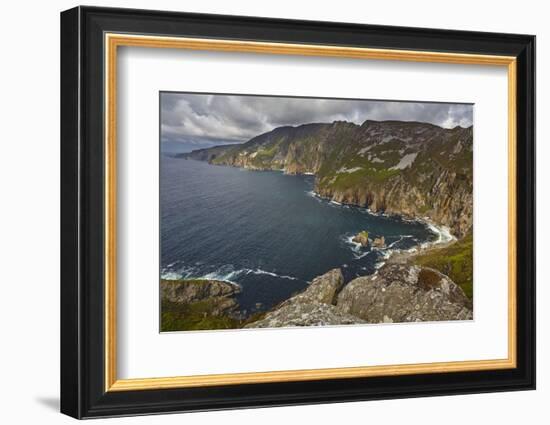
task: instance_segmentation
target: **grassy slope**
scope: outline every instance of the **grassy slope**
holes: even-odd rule
[[[473,239],[471,232],[466,237],[445,248],[435,249],[414,258],[414,263],[436,269],[447,275],[457,284],[463,289],[468,298],[473,299]]]
[[[222,329],[231,329],[240,327],[240,322],[233,318],[222,316],[214,316],[210,314],[213,308],[212,301],[208,300],[187,304],[175,303],[163,300],[161,307],[161,332],[170,331],[203,330]]]

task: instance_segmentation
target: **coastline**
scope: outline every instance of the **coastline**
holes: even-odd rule
[[[437,224],[427,217],[416,218],[412,218],[395,214],[378,213],[373,211],[366,207],[338,202],[326,197],[322,196],[313,190],[310,190],[308,195],[338,206],[360,208],[364,210],[369,214],[373,216],[392,217],[398,217],[403,220],[411,222],[421,223],[434,234],[437,235],[437,239],[433,241],[421,243],[413,247],[406,249],[391,249],[391,244],[384,249],[383,260],[377,262],[375,266],[376,270],[373,274],[376,274],[378,269],[387,263],[398,264],[402,264],[418,255],[423,254],[435,249],[445,248],[455,243],[458,239],[450,231],[448,227]],[[378,248],[373,248],[376,250],[382,250]]]
[[[309,196],[316,198],[337,207],[349,208],[351,207],[360,209],[373,216],[382,217],[393,217],[398,218],[404,221],[419,223],[423,225],[438,237],[434,240],[420,243],[408,249],[390,248],[396,241],[384,248],[370,248],[375,251],[382,251],[382,258],[375,263],[375,272],[363,276],[375,275],[382,266],[387,263],[404,263],[418,255],[423,254],[432,250],[446,247],[451,245],[458,240],[450,231],[448,227],[437,224],[427,217],[413,217],[397,214],[390,214],[382,212],[375,212],[366,207],[354,204],[336,201],[330,198],[321,195],[313,189],[305,193]],[[239,286],[241,286],[231,278],[241,275],[254,274],[263,274],[280,277],[286,279],[297,280],[294,276],[278,275],[275,273],[259,269],[234,269],[223,273],[213,272],[197,277],[192,274],[183,273],[183,274],[170,272],[161,276],[161,279],[213,279],[227,282]],[[256,169],[251,167],[221,164],[212,164],[208,162],[209,165],[231,167],[248,171],[264,171],[279,172],[285,175],[301,175],[310,177],[316,174],[309,171],[292,173],[288,173],[285,168],[279,169]],[[358,254],[360,258],[364,257],[368,252]],[[205,161],[196,160],[200,162]]]
[[[357,261],[369,254],[367,261],[344,264],[338,261],[332,270],[321,270],[317,276],[308,281],[277,273],[269,268],[234,266],[232,262],[200,274],[195,266],[186,266],[181,270],[169,269],[179,262],[169,264],[166,270],[161,270],[161,279],[176,280],[175,284],[184,287],[193,285],[196,291],[204,294],[203,298],[190,302],[177,302],[169,299],[165,302],[166,328],[213,329],[262,326],[275,327],[275,315],[287,326],[294,313],[300,326],[313,323],[324,324],[370,320],[375,322],[401,320],[400,315],[379,318],[372,311],[368,314],[359,312],[352,318],[345,316],[338,308],[354,308],[352,300],[364,296],[365,287],[381,291],[376,297],[387,299],[389,303],[397,303],[400,299],[396,294],[386,293],[379,282],[393,282],[397,279],[410,287],[410,296],[414,298],[417,293],[416,283],[426,292],[421,279],[413,282],[411,276],[423,271],[419,276],[439,282],[449,282],[454,285],[445,268],[425,264],[422,257],[411,261],[414,257],[449,246],[460,240],[453,236],[449,228],[434,222],[428,217],[416,217],[398,213],[374,212],[369,208],[352,203],[338,202],[315,192],[311,181],[295,194],[298,198],[315,198],[318,203],[335,207],[335,211],[353,210],[358,219],[352,224],[339,228],[339,234],[333,233],[331,237],[345,238],[346,244],[340,247],[352,250]],[[253,301],[264,296],[252,291],[247,300],[237,294],[244,288],[238,281],[250,275],[267,275],[258,278],[260,283],[271,282],[268,277],[293,280],[302,280],[303,288],[273,305],[261,303],[251,306]],[[305,303],[307,293],[320,289],[315,283],[331,274],[338,273],[338,284],[329,303],[320,307],[315,303]],[[350,240],[350,230],[368,229],[373,231],[368,245],[356,246]],[[214,292],[210,293],[205,289],[215,284],[220,285],[225,283],[232,295],[220,298]],[[402,226],[401,230],[396,232],[377,225],[379,219],[374,221],[367,216],[384,218],[383,222],[394,222],[397,227]],[[386,233],[387,245],[373,243],[377,230]],[[432,311],[425,310],[422,320],[430,320]],[[416,230],[407,232],[407,224],[417,223]],[[399,306],[399,311],[405,311],[409,302]],[[242,170],[261,171],[243,167],[229,166]],[[283,169],[265,171],[287,174]],[[312,176],[308,173],[291,173],[295,175]],[[428,294],[430,300],[439,293]],[[365,301],[361,308],[367,308],[369,304]],[[337,308],[337,298],[343,300]],[[321,264],[320,269],[326,268],[327,264]],[[304,323],[304,314],[308,318]],[[368,263],[368,267],[361,267]],[[445,299],[445,303],[452,301]]]

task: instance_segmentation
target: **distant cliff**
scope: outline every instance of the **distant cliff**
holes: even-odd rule
[[[463,237],[472,228],[473,208],[473,129],[459,127],[448,129],[425,123],[369,120],[360,125],[344,122],[306,124],[296,127],[280,127],[254,138],[243,144],[222,146],[194,151],[180,156],[220,165],[227,165],[257,170],[282,170],[288,174],[310,173],[315,175],[315,190],[319,195],[336,201],[370,208],[374,212],[394,213],[410,217],[428,217],[435,222],[449,227],[456,236]]]

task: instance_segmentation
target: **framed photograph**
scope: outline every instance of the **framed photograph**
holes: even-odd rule
[[[61,359],[61,412],[80,418],[533,389],[535,385],[535,74],[535,36],[119,9],[79,7],[61,13],[61,192],[62,196]]]

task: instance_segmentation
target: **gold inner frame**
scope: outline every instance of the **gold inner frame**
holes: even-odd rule
[[[464,371],[477,371],[516,368],[516,352],[516,205],[516,58],[512,56],[501,56],[418,51],[297,44],[152,36],[105,33],[105,40],[105,179],[105,337],[105,391],[122,391],[278,382],[416,374],[421,373],[442,373]],[[122,379],[117,379],[116,269],[117,262],[116,247],[116,213],[117,209],[116,196],[117,77],[117,49],[121,46],[239,52],[270,54],[316,56],[399,61],[504,66],[508,73],[508,357],[503,359],[352,367],[222,374]]]

